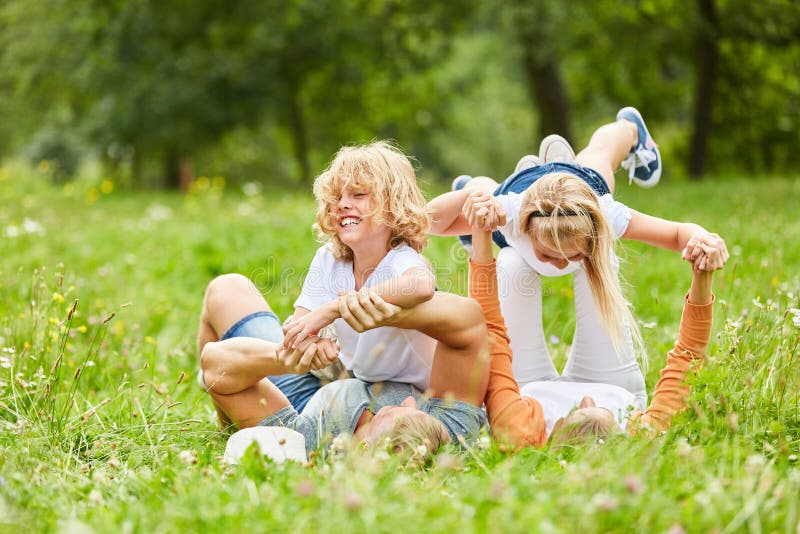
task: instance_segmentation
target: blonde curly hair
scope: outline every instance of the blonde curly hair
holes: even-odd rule
[[[601,323],[608,332],[617,353],[622,354],[629,345],[639,357],[642,367],[646,367],[641,335],[627,299],[623,295],[618,276],[612,263],[614,240],[612,229],[600,206],[598,197],[586,182],[571,173],[555,172],[543,176],[531,185],[524,194],[521,204],[519,226],[521,232],[534,238],[545,246],[563,253],[566,249],[579,251],[583,256],[582,264],[588,279]]]
[[[404,243],[419,252],[426,246],[430,223],[426,210],[426,202],[418,185],[413,167],[409,159],[396,147],[385,141],[378,141],[365,145],[344,147],[339,150],[328,168],[318,176],[314,183],[313,190],[318,206],[314,227],[320,240],[331,242],[334,257],[341,260],[353,260],[353,251],[342,242],[337,233],[338,223],[336,216],[336,208],[343,191],[354,188],[364,188],[371,192],[374,200],[371,212],[365,215],[374,217],[376,222],[386,225],[391,230],[390,247],[394,248]]]

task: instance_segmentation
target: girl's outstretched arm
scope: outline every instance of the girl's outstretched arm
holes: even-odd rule
[[[471,230],[467,221],[462,214],[462,208],[468,196],[468,191],[463,189],[458,191],[453,191],[445,193],[433,199],[427,204],[427,208],[431,221],[431,228],[430,233],[433,235],[462,235],[469,234]]]
[[[719,235],[706,231],[703,227],[693,223],[680,223],[659,218],[631,210],[631,218],[627,228],[622,237],[647,243],[664,249],[682,252],[683,258],[693,263],[696,269],[710,271],[721,269],[729,257],[728,251],[724,241]]]

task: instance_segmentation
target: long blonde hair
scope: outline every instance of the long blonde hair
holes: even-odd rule
[[[365,145],[344,147],[339,150],[328,168],[316,178],[313,189],[318,206],[315,227],[320,239],[331,242],[334,256],[341,260],[353,260],[353,251],[341,241],[336,232],[338,224],[335,217],[335,206],[344,190],[351,188],[367,188],[373,195],[374,201],[373,212],[366,215],[374,216],[376,221],[389,227],[391,231],[389,246],[393,248],[405,243],[418,252],[425,248],[430,223],[425,207],[425,200],[417,183],[413,166],[407,157],[396,147],[385,141],[379,141]]]
[[[533,183],[524,194],[521,206],[519,223],[521,232],[534,238],[545,246],[563,253],[564,249],[577,250],[585,257],[582,262],[602,324],[608,332],[616,352],[622,355],[629,343],[638,356],[642,367],[646,366],[641,335],[629,303],[622,293],[618,276],[612,263],[614,240],[611,227],[600,206],[598,197],[588,184],[576,176],[565,172],[555,172],[543,176]]]

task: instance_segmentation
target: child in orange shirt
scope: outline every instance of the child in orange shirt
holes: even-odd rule
[[[496,266],[492,251],[491,233],[474,229],[470,269],[470,295],[480,303],[486,317],[491,349],[491,372],[485,402],[490,428],[501,446],[514,450],[527,446],[542,447],[549,439],[552,444],[573,441],[586,436],[602,436],[616,432],[634,433],[639,430],[663,430],[668,428],[673,416],[685,407],[689,389],[683,381],[694,365],[702,363],[710,336],[713,297],[711,289],[712,272],[693,269],[692,284],[685,301],[678,339],[670,352],[650,404],[646,411],[629,409],[635,405],[635,395],[617,385],[597,382],[570,382],[560,378],[530,382],[520,390],[512,371],[512,353],[499,303]],[[718,254],[725,245],[709,234],[703,244],[707,254]]]

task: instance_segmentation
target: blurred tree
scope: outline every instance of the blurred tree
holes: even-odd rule
[[[564,2],[550,1],[508,0],[503,19],[505,24],[515,38],[520,49],[522,67],[530,98],[538,114],[538,138],[542,139],[550,134],[556,133],[564,137],[569,141],[573,141],[570,122],[571,108],[569,95],[563,80],[561,59],[569,42],[569,31],[565,31],[569,22],[569,8]]]
[[[800,143],[800,34],[800,3],[792,0],[771,0],[754,3],[741,0],[729,0],[718,4],[720,33],[719,50],[719,72],[716,101],[712,116],[714,135],[709,144],[709,162],[717,168],[734,169],[741,171],[776,171],[794,169],[800,162],[800,153],[796,148]]]
[[[395,0],[271,0],[246,2],[170,0],[65,0],[54,6],[43,0],[9,0],[0,17],[15,33],[3,39],[3,62],[13,73],[16,88],[32,104],[31,110],[44,124],[52,119],[45,110],[56,104],[70,110],[74,125],[106,156],[110,146],[132,147],[135,182],[144,160],[161,159],[167,187],[185,185],[191,170],[191,156],[220,140],[226,132],[264,120],[276,121],[287,131],[300,178],[308,183],[312,175],[310,157],[312,143],[323,134],[336,139],[365,130],[356,123],[375,124],[370,115],[396,117],[396,110],[381,106],[366,108],[364,96],[372,85],[397,81],[434,63],[447,46],[446,32],[467,14],[466,2],[449,2],[445,7],[417,0],[403,2]],[[411,100],[402,107],[405,121],[413,112]],[[389,90],[387,94],[399,97],[399,93]]]
[[[712,115],[714,104],[715,88],[718,75],[719,47],[719,28],[716,4],[715,0],[697,0],[699,16],[696,33],[696,47],[694,104],[692,131],[688,168],[690,176],[694,179],[698,179],[704,174],[706,166],[708,141],[712,130]]]

